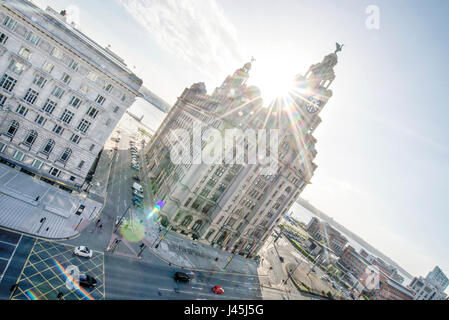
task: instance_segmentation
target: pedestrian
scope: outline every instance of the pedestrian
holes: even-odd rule
[[[98,226],[99,222],[100,224],[101,219],[98,219],[96,223],[96,226]]]
[[[99,227],[100,232],[102,229],[102,223]]]
[[[39,201],[40,197],[41,196],[37,196],[35,200],[36,202]]]

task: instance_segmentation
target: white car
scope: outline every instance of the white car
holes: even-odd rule
[[[82,257],[91,258],[93,253],[92,252],[90,249],[84,246],[79,246],[74,249],[74,254],[79,256]]]

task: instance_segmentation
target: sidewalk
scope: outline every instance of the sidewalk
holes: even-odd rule
[[[76,236],[79,232],[90,219],[94,219],[96,215],[102,207],[102,203],[93,200],[81,195],[71,194],[0,163],[0,226],[44,238],[51,239],[64,239]],[[81,205],[85,208],[80,215],[76,214]]]

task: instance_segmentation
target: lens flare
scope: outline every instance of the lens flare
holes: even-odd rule
[[[56,260],[54,260],[54,263],[55,265],[60,271],[67,281],[67,279],[72,282],[73,286],[77,292],[78,292],[89,300],[94,300],[94,298],[84,289],[79,285],[78,281],[75,281],[73,278],[60,263]]]
[[[151,211],[147,217],[147,220],[151,218],[154,214],[158,213],[164,205],[164,202],[162,201],[158,201],[160,202],[157,202],[155,206],[152,211]]]
[[[25,293],[30,300],[39,300],[34,292],[30,290],[27,290]]]

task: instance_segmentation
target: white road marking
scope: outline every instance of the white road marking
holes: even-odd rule
[[[19,240],[15,246],[15,247],[11,256],[10,257],[8,262],[3,272],[0,276],[0,283],[3,279],[3,278],[7,271],[10,263],[13,258],[18,247],[23,237],[23,235],[21,235]]]

